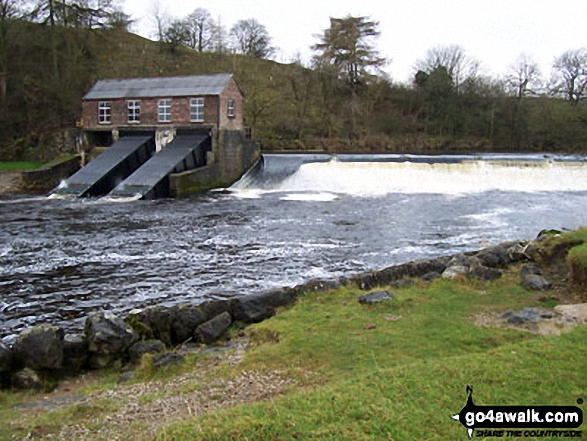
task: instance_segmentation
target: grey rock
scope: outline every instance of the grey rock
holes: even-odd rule
[[[508,319],[510,317],[514,314],[514,311],[510,310],[507,310],[499,316],[499,319],[504,320]]]
[[[447,264],[447,269],[451,267],[465,267],[468,271],[474,268],[482,265],[481,259],[475,256],[469,256],[464,254],[460,254],[451,258]]]
[[[140,341],[133,344],[129,349],[129,353],[130,359],[132,363],[138,363],[141,359],[144,354],[149,354],[162,353],[166,351],[166,345],[162,341],[158,340],[148,340],[144,341]]]
[[[208,319],[205,312],[200,306],[189,304],[180,304],[172,307],[171,315],[173,319],[171,325],[171,335],[173,343],[179,344],[185,342],[192,336],[195,329],[201,324],[207,321]]]
[[[126,383],[135,379],[135,371],[131,370],[121,374],[117,381],[118,384],[122,384]]]
[[[467,277],[473,279],[489,282],[499,279],[502,275],[502,271],[495,268],[491,268],[482,266],[472,269],[467,275]]]
[[[11,371],[12,366],[12,351],[10,347],[6,344],[0,341],[0,374]]]
[[[232,318],[236,321],[241,321],[247,323],[257,323],[272,317],[275,313],[275,307],[280,305],[279,297],[277,297],[270,292],[263,293],[237,297],[231,300],[231,312]]]
[[[510,263],[519,262],[529,260],[529,256],[525,253],[525,248],[527,244],[523,243],[517,243],[507,248],[507,256]]]
[[[525,308],[519,311],[514,312],[507,317],[507,322],[510,324],[519,325],[533,323],[537,323],[543,319],[541,310],[537,308]]]
[[[86,320],[84,333],[89,346],[90,356],[89,365],[94,368],[102,368],[113,365],[118,360],[126,357],[128,348],[139,339],[138,334],[122,319],[112,314],[94,313],[89,316]]]
[[[205,323],[197,327],[195,333],[197,340],[205,344],[211,343],[218,339],[230,326],[232,322],[231,316],[228,312],[224,312]]]
[[[391,301],[395,299],[395,295],[388,291],[377,291],[372,293],[360,296],[358,300],[360,304],[375,304],[387,301]]]
[[[503,268],[510,264],[511,260],[508,254],[508,248],[502,244],[487,248],[477,253],[477,257],[483,266],[491,268]]]
[[[157,371],[162,368],[173,364],[177,364],[185,361],[185,357],[181,354],[170,352],[159,354],[154,357],[154,366]]]
[[[529,274],[522,278],[521,284],[525,289],[535,291],[549,291],[552,287],[552,283],[547,280],[543,277],[539,275],[533,274]]]
[[[56,326],[46,325],[40,325],[27,329],[19,334],[12,348],[14,356],[20,365],[36,370],[46,369],[55,370],[59,369],[62,365],[63,359],[63,347],[64,331],[60,328]]]
[[[135,319],[147,326],[152,331],[153,337],[162,341],[166,344],[170,346],[172,345],[172,324],[173,318],[172,313],[172,309],[161,306],[154,306],[145,308],[139,311],[134,311],[132,315]]]
[[[421,276],[421,278],[422,280],[430,282],[435,280],[441,277],[441,274],[437,272],[430,272]]]
[[[18,389],[28,390],[29,389],[38,390],[42,390],[44,387],[43,382],[37,373],[32,369],[27,367],[13,374],[12,379],[12,386]]]
[[[466,275],[469,271],[469,267],[467,266],[455,265],[454,266],[450,266],[442,273],[441,277],[445,279],[453,279],[459,276]]]
[[[199,306],[204,313],[207,321],[218,315],[222,314],[223,312],[227,312],[231,313],[232,303],[232,299],[228,300],[214,300],[203,302]]]
[[[542,271],[537,266],[529,264],[526,264],[521,267],[520,271],[520,275],[524,278],[528,276],[529,275],[542,275]]]
[[[77,373],[86,367],[89,355],[88,346],[82,335],[71,335],[69,334],[65,336],[63,343],[63,363],[62,370],[66,370],[69,373]]]

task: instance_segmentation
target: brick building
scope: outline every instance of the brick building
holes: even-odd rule
[[[165,138],[172,137],[176,129],[191,129],[196,128],[226,130],[243,130],[243,95],[231,74],[216,74],[175,77],[99,80],[83,98],[82,107],[82,125],[86,132],[111,132],[115,140],[121,130],[152,130],[157,132],[158,144],[165,145]]]

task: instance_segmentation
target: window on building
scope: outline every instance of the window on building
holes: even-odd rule
[[[128,112],[128,123],[140,123],[140,101],[138,100],[129,100],[127,104]]]
[[[232,118],[235,117],[235,100],[231,98],[232,99],[228,99],[228,117]]]
[[[158,121],[161,122],[171,122],[171,106],[172,100],[170,99],[160,99],[158,103]]]
[[[109,124],[111,123],[112,107],[111,102],[99,102],[98,107],[98,120],[100,124]]]
[[[190,122],[204,122],[204,98],[192,98],[190,101]]]

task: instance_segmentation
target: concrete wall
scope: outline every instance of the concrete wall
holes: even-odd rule
[[[81,168],[81,156],[73,156],[73,157],[51,164],[46,165],[38,169],[23,172],[21,178],[20,186],[22,190],[29,192],[42,193],[47,193],[59,185],[61,181],[69,177]]]
[[[198,169],[170,176],[170,194],[175,197],[183,197],[216,188],[224,188],[228,187],[240,179],[245,172],[251,167],[260,156],[258,146],[246,138],[243,131],[220,130],[218,134],[218,139],[213,141],[212,153],[213,162],[206,166]]]

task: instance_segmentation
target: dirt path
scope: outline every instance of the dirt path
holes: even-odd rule
[[[14,171],[0,171],[0,195],[7,193],[15,193],[20,191],[20,181],[22,172]]]
[[[150,381],[118,386],[112,390],[84,394],[79,392],[97,379],[74,380],[62,383],[57,390],[42,399],[18,406],[24,417],[72,406],[74,416],[79,415],[80,419],[73,418],[57,431],[54,427],[40,425],[24,435],[22,439],[104,440],[150,439],[163,427],[171,423],[204,414],[211,411],[241,404],[270,399],[283,393],[297,383],[282,372],[274,371],[267,372],[243,371],[234,378],[227,378],[217,374],[223,366],[239,364],[245,355],[246,343],[242,342],[229,351],[223,351],[200,357],[187,373],[162,381]],[[25,421],[14,421],[16,427]]]

